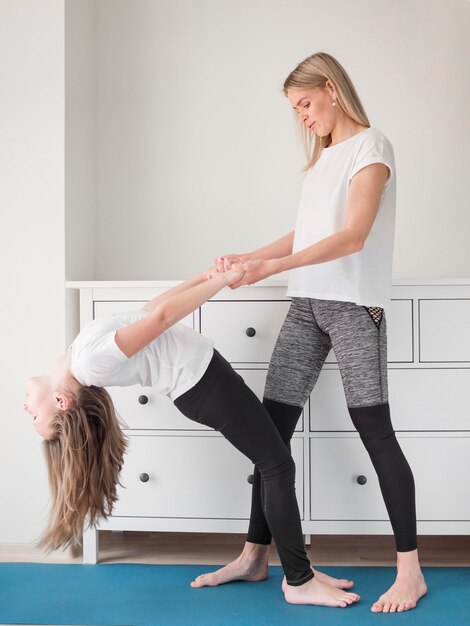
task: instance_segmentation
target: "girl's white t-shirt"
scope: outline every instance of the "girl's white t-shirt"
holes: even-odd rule
[[[300,251],[337,232],[343,227],[349,183],[355,174],[366,166],[375,163],[383,163],[389,167],[391,173],[385,184],[376,218],[362,250],[356,253],[327,262],[292,269],[289,274],[287,295],[291,297],[304,297],[353,302],[359,305],[391,308],[392,269],[396,207],[396,173],[393,147],[385,135],[378,129],[370,127],[339,143],[324,149],[315,165],[307,171],[304,177],[296,222],[293,246],[293,253]]]
[[[213,354],[213,341],[181,323],[175,324],[130,358],[120,350],[115,341],[115,334],[117,330],[134,322],[151,313],[144,310],[135,310],[96,319],[90,322],[81,330],[70,347],[72,351],[71,372],[83,386],[125,386],[137,384],[154,388],[158,392],[168,396],[172,401],[195,385],[202,377],[208,366]]]

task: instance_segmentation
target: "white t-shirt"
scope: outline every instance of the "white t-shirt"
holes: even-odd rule
[[[72,343],[71,371],[80,383],[86,386],[126,386],[134,384],[153,387],[156,391],[168,396],[172,401],[195,385],[202,377],[213,355],[213,341],[181,323],[175,324],[130,358],[119,349],[115,341],[116,330],[128,325],[149,314],[146,310],[136,310],[96,319],[90,322],[83,328]]]
[[[359,305],[376,306],[389,309],[391,304],[392,269],[396,206],[396,173],[393,147],[385,135],[378,129],[370,127],[339,143],[324,149],[315,165],[304,176],[295,229],[293,253],[304,249],[340,230],[343,226],[349,182],[359,170],[370,164],[384,162],[390,169],[390,175],[385,185],[376,218],[362,250],[356,253],[327,262],[297,268],[290,270],[287,295],[291,297],[303,297],[354,302]]]

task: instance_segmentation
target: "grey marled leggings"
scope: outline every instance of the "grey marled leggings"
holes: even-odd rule
[[[329,352],[333,348],[341,374],[348,407],[377,405],[388,402],[387,367],[387,335],[385,314],[381,308],[368,309],[350,302],[302,298],[293,298],[291,305],[277,340],[270,362],[264,394],[266,398],[280,402],[303,407],[312,391]]]
[[[350,302],[294,297],[276,343],[268,369],[263,402],[288,448],[300,414],[314,387],[330,349],[334,350],[342,379],[348,411],[375,468],[384,500],[395,536],[397,550],[404,552],[417,548],[416,527],[415,488],[413,474],[395,436],[391,420],[388,398],[387,367],[387,337],[385,311],[379,307],[367,307]],[[259,473],[255,470],[252,497],[252,505],[248,541],[265,544],[272,540],[260,503],[261,499]]]

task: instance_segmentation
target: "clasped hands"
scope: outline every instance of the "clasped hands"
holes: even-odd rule
[[[250,259],[248,255],[241,255],[232,254],[220,257],[217,257],[214,262],[216,265],[206,272],[207,278],[211,278],[215,273],[224,273],[232,270],[242,274],[227,285],[233,290],[243,285],[249,285],[257,282],[275,273],[270,260]]]

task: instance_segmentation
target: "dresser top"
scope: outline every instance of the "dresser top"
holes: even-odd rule
[[[170,288],[183,282],[183,280],[147,280],[101,281],[66,281],[66,287],[73,289],[96,288]],[[419,278],[415,279],[398,279],[393,281],[393,286],[400,286],[457,285],[470,285],[470,278],[436,278],[432,279]],[[287,278],[269,278],[252,285],[247,285],[240,288],[263,287],[287,287]]]

